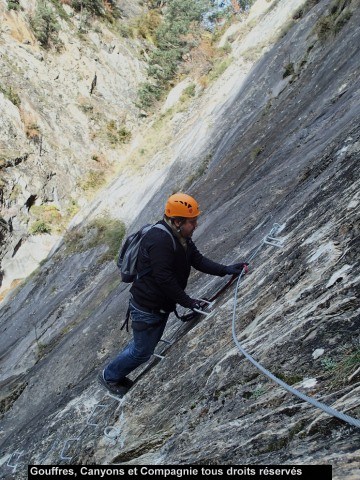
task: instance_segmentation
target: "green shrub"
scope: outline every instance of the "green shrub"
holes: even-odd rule
[[[70,198],[69,204],[66,210],[66,214],[68,218],[70,218],[74,217],[77,212],[78,212],[80,208],[76,200],[72,198]]]
[[[20,3],[19,0],[7,0],[8,10],[16,10],[16,11],[21,9]]]
[[[21,102],[19,95],[15,92],[12,86],[6,87],[7,86],[3,87],[0,84],[0,92],[3,93],[4,96],[16,106],[19,107]]]
[[[35,36],[40,43],[44,48],[48,48],[52,45],[58,45],[59,43],[57,36],[60,26],[57,20],[56,15],[52,7],[44,0],[37,3],[37,4],[34,16],[30,18],[30,23],[33,29]]]
[[[264,148],[263,146],[256,146],[251,152],[250,156],[252,161],[257,157],[263,152]]]
[[[72,0],[71,5],[74,9],[74,10],[79,12],[83,10],[83,9],[97,16],[102,16],[106,13],[105,12],[102,0]]]
[[[138,93],[138,106],[145,109],[151,107],[155,102],[161,98],[162,90],[159,86],[151,83],[142,83],[139,88]]]
[[[108,248],[105,254],[101,257],[100,261],[107,261],[115,259],[126,230],[123,222],[119,220],[102,216],[104,217],[99,217],[92,222],[90,224],[88,228],[96,229],[97,234],[93,241],[90,243],[90,247],[102,244],[106,244]]]
[[[255,0],[237,0],[237,2],[240,8],[245,11],[249,10],[251,6],[255,3]]]
[[[29,230],[31,234],[51,233],[52,232],[60,233],[64,227],[63,222],[63,218],[57,206],[52,204],[44,204],[40,205],[35,205],[30,208],[29,212],[31,216],[34,221]]]
[[[120,143],[120,144],[128,142],[131,138],[131,133],[124,125],[118,126],[114,120],[111,120],[107,125],[107,136],[112,146],[113,145],[114,146]]]
[[[184,55],[192,48],[196,45],[201,31],[201,22],[203,14],[209,10],[210,2],[206,0],[168,0],[166,6],[163,22],[157,27],[155,32],[151,32],[154,38],[156,47],[150,56],[148,71],[149,82],[141,85],[138,94],[138,101],[140,108],[149,108],[158,100],[177,74],[178,67]]]
[[[334,360],[328,357],[326,357],[321,360],[321,364],[325,370],[332,370],[336,368],[337,364]]]
[[[194,97],[196,92],[196,85],[194,84],[192,84],[185,88],[181,96],[180,101],[184,102],[185,101],[189,98]]]
[[[232,48],[230,42],[228,41],[227,40],[223,47],[220,48],[220,49],[223,53],[227,55],[231,53],[232,52]]]
[[[136,23],[135,29],[138,36],[149,41],[153,43],[156,41],[156,33],[161,23],[161,17],[159,13],[155,10],[151,10],[146,13],[140,16]]]
[[[339,386],[347,384],[352,381],[356,381],[357,377],[357,371],[359,367],[360,363],[360,348],[357,343],[354,343],[352,346],[344,345],[343,350],[337,359],[336,364],[332,359],[330,364],[331,378],[331,383],[333,387],[339,388]],[[324,368],[329,370],[329,366],[328,362],[322,362],[322,365]],[[334,365],[333,367],[332,362]]]
[[[315,31],[322,42],[326,41],[328,37],[336,35],[344,26],[348,22],[352,15],[352,11],[350,9],[351,0],[332,0],[334,1],[330,4],[328,14],[320,18],[315,27]]]
[[[118,27],[118,31],[121,37],[126,38],[130,38],[134,37],[133,32],[130,26],[123,23],[120,23]]]
[[[48,224],[41,220],[36,220],[31,226],[29,230],[30,234],[34,235],[41,234],[50,234],[51,232],[51,228]]]

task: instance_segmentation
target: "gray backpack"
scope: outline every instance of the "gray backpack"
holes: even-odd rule
[[[145,234],[152,228],[157,228],[166,232],[172,240],[174,249],[175,252],[176,247],[175,240],[173,236],[165,226],[161,224],[147,224],[135,233],[128,236],[120,249],[117,262],[118,269],[120,269],[122,281],[126,283],[131,283],[136,279],[151,272],[151,267],[141,272],[137,272],[136,266],[140,243]]]

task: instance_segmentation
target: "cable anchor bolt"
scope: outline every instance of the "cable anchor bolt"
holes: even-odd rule
[[[268,236],[265,237],[264,242],[264,243],[275,247],[282,248],[283,248],[284,244],[283,245],[283,240],[278,239],[274,237],[272,237],[268,235]]]

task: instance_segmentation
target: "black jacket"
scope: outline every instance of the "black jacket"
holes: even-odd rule
[[[175,251],[172,240],[167,233],[157,228],[150,229],[141,241],[137,263],[137,269],[140,277],[134,281],[130,291],[136,303],[150,309],[162,309],[168,311],[173,311],[177,303],[187,308],[192,307],[191,298],[184,292],[192,267],[202,272],[218,276],[225,276],[225,266],[214,262],[206,258],[200,253],[191,239],[187,239],[187,250],[183,247],[165,221],[159,222],[165,226],[174,237],[176,247]],[[141,272],[148,270],[151,266],[151,272],[141,276]]]

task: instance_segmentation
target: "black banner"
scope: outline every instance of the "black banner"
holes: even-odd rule
[[[277,479],[288,479],[311,480],[315,477],[325,480],[332,480],[332,465],[238,465],[234,466],[228,465],[205,466],[197,465],[177,466],[179,465],[153,466],[129,466],[95,465],[83,466],[79,465],[59,466],[42,466],[28,465],[28,480],[48,477],[62,479],[79,478],[81,479],[90,477],[100,479],[109,479],[127,477],[146,479],[160,477],[164,479],[175,480],[180,479],[193,480],[205,478],[209,476],[241,478],[250,478],[254,480]]]

